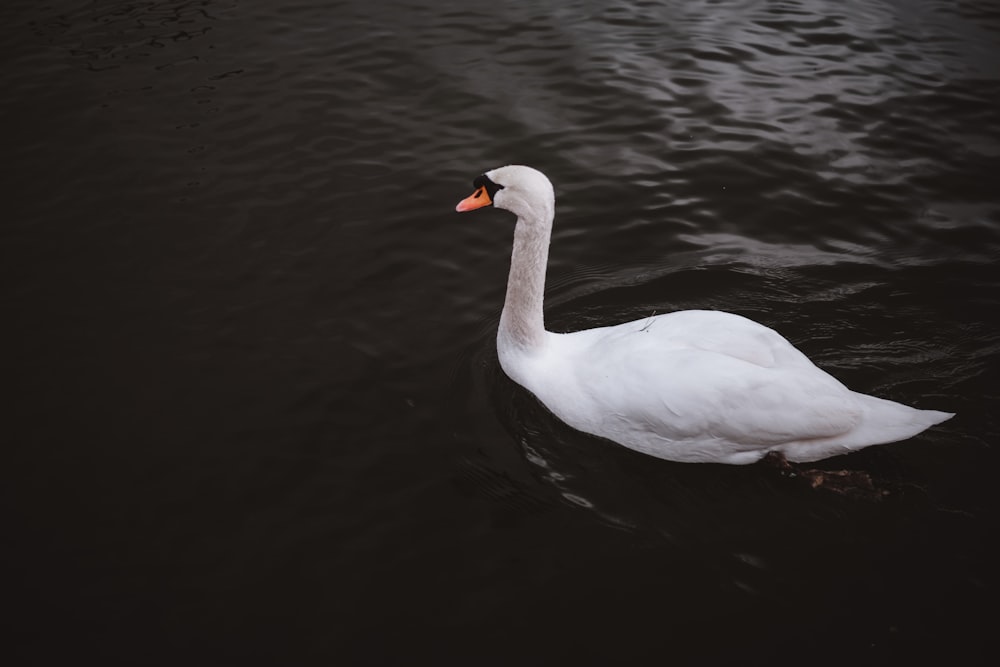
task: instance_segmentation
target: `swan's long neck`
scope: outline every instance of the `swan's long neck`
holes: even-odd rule
[[[543,310],[543,300],[547,261],[554,210],[550,204],[533,209],[519,216],[515,229],[513,247],[505,301],[498,328],[498,345],[524,353],[529,353],[542,347],[545,341]]]

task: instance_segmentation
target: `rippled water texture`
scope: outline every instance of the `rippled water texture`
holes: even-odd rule
[[[253,664],[832,664],[987,664],[997,590],[997,380],[1000,235],[1000,10],[989,0],[553,2],[186,2],[7,2],[0,11],[4,188],[0,241],[4,346],[7,551],[13,585],[12,664],[244,665]],[[774,327],[853,389],[958,416],[916,438],[823,463],[868,473],[886,496],[880,501],[819,491],[769,468],[672,464],[583,436],[560,424],[499,370],[493,345],[509,260],[512,220],[505,212],[453,213],[478,172],[510,162],[534,165],[553,178],[558,205],[546,295],[547,326],[561,332],[685,308],[729,309]]]

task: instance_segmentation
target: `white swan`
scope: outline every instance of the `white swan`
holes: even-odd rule
[[[456,210],[467,211],[492,205],[517,215],[508,285],[497,337],[498,359],[506,375],[535,395],[554,414],[575,429],[613,441],[637,451],[673,461],[750,464],[773,452],[795,462],[813,461],[875,445],[906,439],[954,415],[946,412],[918,409],[852,391],[813,363],[778,333],[739,315],[711,310],[679,311],[612,326],[560,334],[543,329],[543,291],[554,210],[554,192],[548,177],[533,168],[513,165],[486,172],[474,180],[475,192],[457,205]]]

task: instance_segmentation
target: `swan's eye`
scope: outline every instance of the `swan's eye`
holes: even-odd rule
[[[497,192],[504,187],[497,184],[484,174],[482,174],[473,181],[474,192],[456,206],[456,210],[461,211],[467,211],[492,205]]]
[[[497,192],[505,186],[497,184],[484,174],[480,174],[474,181],[472,186],[478,190],[482,188],[491,200],[495,197]]]

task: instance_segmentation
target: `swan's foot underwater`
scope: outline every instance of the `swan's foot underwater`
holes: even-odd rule
[[[868,500],[878,500],[889,495],[889,491],[878,487],[873,481],[870,475],[864,471],[846,470],[824,470],[805,468],[788,461],[782,453],[771,451],[761,461],[776,468],[785,476],[804,480],[813,488],[821,488],[841,495]]]

